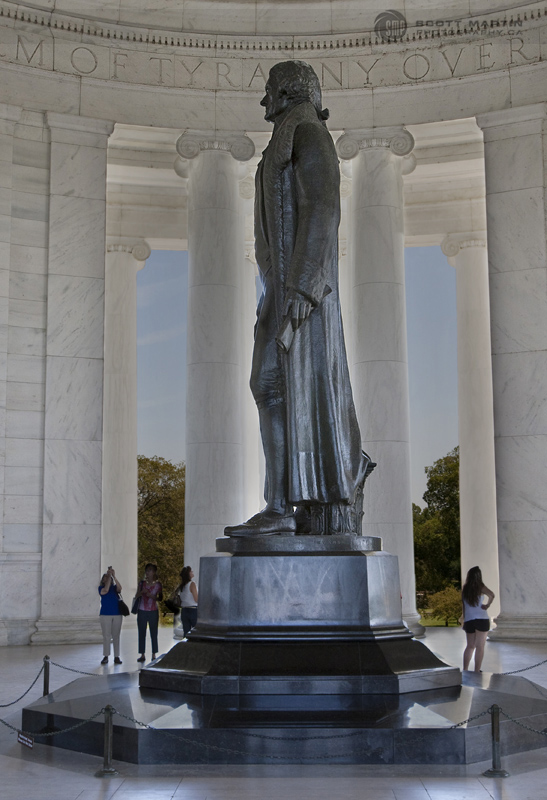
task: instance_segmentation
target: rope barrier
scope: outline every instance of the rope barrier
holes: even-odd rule
[[[0,708],[6,708],[17,703],[27,695],[37,682],[40,677],[44,671],[44,666],[43,664],[36,677],[31,684],[27,690],[15,700],[11,702],[4,704],[0,704]]]

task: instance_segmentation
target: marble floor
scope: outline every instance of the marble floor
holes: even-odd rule
[[[0,797],[12,800],[195,800],[330,800],[487,800],[547,800],[547,749],[503,758],[503,767],[511,773],[507,779],[490,779],[481,775],[491,764],[485,762],[461,767],[433,766],[310,766],[288,765],[256,766],[141,766],[117,762],[118,777],[97,778],[94,773],[102,765],[99,758],[37,744],[30,750],[17,743],[14,732],[0,724]],[[100,674],[107,670],[132,671],[138,669],[136,647],[137,632],[129,624],[122,633],[122,666],[100,666],[102,651],[99,645],[36,647],[0,647],[0,704],[8,703],[23,693],[37,675],[46,652],[54,662],[78,670]],[[484,671],[507,672],[535,664],[547,658],[547,643],[487,643]],[[447,663],[459,666],[465,638],[461,629],[429,629],[426,644]],[[20,726],[20,711],[23,705],[41,696],[42,681],[41,677],[25,698],[10,707],[0,709],[0,717],[12,725]],[[56,689],[77,677],[75,673],[51,666],[50,690]],[[547,663],[521,674],[547,689]],[[172,629],[165,628],[160,631],[160,652],[165,652],[172,643]]]

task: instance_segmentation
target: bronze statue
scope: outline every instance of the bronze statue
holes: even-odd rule
[[[257,168],[255,204],[255,249],[263,290],[258,309],[250,386],[258,408],[266,465],[265,508],[246,522],[224,529],[227,536],[314,533],[318,534],[351,533],[360,535],[363,484],[374,465],[363,452],[350,384],[339,303],[337,235],[340,217],[338,158],[325,122],[329,111],[322,110],[320,84],[310,65],[296,60],[276,64],[269,73],[263,105],[266,119],[274,124],[272,138]]]

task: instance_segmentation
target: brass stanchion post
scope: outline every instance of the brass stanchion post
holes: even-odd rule
[[[492,750],[492,767],[483,773],[484,776],[491,777],[509,777],[509,773],[501,768],[500,724],[500,707],[495,704],[490,708],[491,718]]]
[[[113,776],[118,774],[118,772],[112,765],[113,731],[113,709],[111,705],[107,705],[104,710],[104,715],[105,719],[104,726],[104,748],[103,767],[95,773],[96,777]]]
[[[43,687],[43,697],[50,693],[49,692],[50,665],[50,657],[47,655],[45,655],[43,661],[44,670]]]

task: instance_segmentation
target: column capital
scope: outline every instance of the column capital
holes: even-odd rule
[[[51,141],[58,143],[77,143],[92,146],[106,146],[106,142],[114,128],[114,122],[108,120],[98,119],[82,116],[47,111],[45,115],[46,124],[51,133]]]
[[[485,141],[501,138],[497,129],[519,125],[514,135],[522,135],[538,133],[542,133],[544,124],[547,119],[547,101],[530,105],[482,113],[476,116],[477,124],[483,131]]]
[[[441,249],[443,253],[448,259],[449,263],[453,266],[452,260],[456,258],[463,249],[470,248],[486,248],[487,244],[486,233],[478,231],[453,234],[448,234],[441,243]]]
[[[151,254],[151,248],[145,240],[126,239],[122,237],[109,237],[107,239],[107,245],[106,249],[108,253],[124,252],[132,255],[135,260],[139,262],[143,262],[142,267]]]
[[[388,149],[394,154],[401,157],[409,155],[414,147],[414,138],[411,133],[401,126],[391,126],[378,128],[358,129],[346,132],[336,141],[336,150],[341,159],[348,160],[355,158],[361,150],[376,148],[383,148]]]
[[[228,152],[238,161],[247,161],[253,157],[255,152],[254,142],[247,135],[229,133],[221,131],[188,131],[180,136],[176,144],[177,153],[184,159],[194,159],[201,153],[205,151]]]

